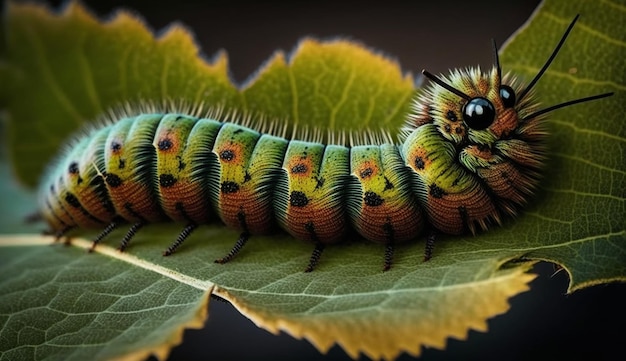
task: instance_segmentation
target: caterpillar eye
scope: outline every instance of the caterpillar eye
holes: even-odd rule
[[[507,108],[511,108],[515,105],[516,101],[516,98],[514,90],[510,87],[506,85],[501,85],[499,93],[501,98],[504,106]]]
[[[470,100],[463,108],[463,118],[466,124],[471,128],[475,130],[481,130],[490,126],[493,122],[495,118],[495,108],[491,102],[484,98],[478,97]]]

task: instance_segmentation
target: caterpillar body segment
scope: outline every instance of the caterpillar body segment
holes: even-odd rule
[[[156,169],[157,151],[152,145],[156,129],[162,117],[154,114],[144,114],[134,118],[126,118],[112,125],[105,143],[103,154],[105,167],[101,172],[104,176],[109,198],[114,205],[117,215],[130,222],[149,223],[165,221],[166,217],[160,205],[157,196]]]
[[[445,139],[435,124],[426,124],[412,133],[404,144],[403,154],[408,161],[409,167],[417,179],[414,183],[414,188],[420,197],[420,203],[425,207],[430,223],[437,229],[449,234],[461,234],[469,230],[474,232],[476,223],[480,224],[481,228],[486,229],[490,219],[498,219],[498,212],[494,200],[481,185],[478,177],[457,161],[458,155],[455,146]]]
[[[243,126],[231,123],[227,123],[222,126],[217,137],[213,152],[218,160],[213,172],[219,175],[219,184],[210,191],[214,206],[222,221],[228,226],[236,228],[255,234],[266,234],[275,229],[272,202],[272,189],[277,180],[278,173],[287,144],[286,140],[268,134],[264,134]]]
[[[335,243],[345,238],[348,227],[345,208],[345,186],[348,174],[349,164],[349,149],[343,146],[297,141],[291,141],[287,150],[282,167],[277,190],[282,196],[277,198],[275,205],[276,216],[281,227],[297,238],[307,240],[315,243],[328,244]]]
[[[410,176],[397,147],[391,144],[384,144],[379,146],[356,146],[351,149],[350,169],[351,175],[347,195],[347,210],[353,228],[366,238],[375,242],[392,244],[414,240],[416,234],[420,234],[425,224],[425,217],[416,197],[411,188]]]
[[[216,220],[208,190],[217,185],[217,176],[207,177],[211,172],[212,150],[217,133],[221,127],[221,123],[210,119],[203,119],[175,114],[168,114],[163,116],[151,144],[156,151],[156,188],[160,206],[167,218],[180,222],[190,222],[196,225]]]

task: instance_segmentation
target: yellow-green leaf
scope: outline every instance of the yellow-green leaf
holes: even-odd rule
[[[77,3],[71,2],[60,15],[54,16],[43,6],[24,6],[9,2],[6,7],[9,15],[5,18],[7,55],[0,70],[0,79],[7,79],[8,85],[4,84],[0,90],[0,99],[10,118],[8,127],[12,161],[21,180],[31,186],[35,184],[46,163],[67,137],[86,123],[113,107],[145,101],[159,103],[169,100],[190,104],[206,103],[226,107],[237,107],[241,97],[228,78],[226,56],[222,54],[209,63],[199,57],[198,49],[187,32],[179,26],[173,26],[157,39],[136,17],[122,11],[106,23],[99,22]]]
[[[382,130],[395,133],[404,120],[410,99],[414,92],[413,83],[410,75],[403,76],[398,64],[350,41],[340,40],[322,43],[313,39],[304,39],[300,43],[288,65],[283,54],[279,51],[257,75],[244,90],[247,107],[253,114],[257,112],[271,119],[279,119],[295,126],[312,126],[337,132],[358,129]]]

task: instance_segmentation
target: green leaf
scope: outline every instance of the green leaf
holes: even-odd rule
[[[0,283],[0,313],[3,327],[0,333],[0,358],[43,358],[47,355],[68,359],[121,357],[140,358],[153,351],[164,357],[184,326],[200,321],[209,291],[226,299],[261,327],[308,339],[323,352],[337,342],[354,358],[361,352],[372,358],[392,358],[405,351],[418,356],[422,346],[444,348],[447,337],[465,338],[469,329],[486,331],[486,319],[507,310],[509,297],[528,289],[530,264],[519,259],[544,259],[562,264],[571,275],[570,291],[594,283],[626,279],[624,121],[625,76],[620,61],[625,55],[619,10],[609,3],[549,1],[502,53],[503,68],[531,80],[576,12],[584,14],[560,55],[536,88],[542,103],[548,105],[592,94],[615,90],[615,97],[560,110],[551,115],[551,156],[541,193],[520,218],[476,237],[448,237],[437,244],[436,258],[422,263],[423,244],[398,246],[392,271],[380,273],[383,251],[380,245],[358,242],[328,247],[318,268],[308,275],[302,272],[313,247],[281,234],[270,237],[254,237],[234,261],[222,266],[211,262],[229,251],[239,234],[218,225],[203,226],[170,258],[160,254],[173,241],[182,225],[151,225],[138,234],[124,255],[112,249],[125,231],[115,232],[93,255],[83,254],[90,242],[74,238],[74,247],[44,246],[52,241],[34,234],[23,236],[0,236],[0,268],[7,280]],[[403,76],[396,64],[345,41],[323,43],[305,39],[288,64],[283,54],[278,52],[241,92],[228,81],[225,55],[207,66],[186,33],[176,27],[158,40],[125,13],[102,25],[74,4],[57,17],[33,5],[9,5],[5,28],[7,49],[0,68],[0,102],[8,117],[9,154],[20,179],[31,186],[66,135],[117,102],[144,100],[159,102],[171,97],[193,106],[202,98],[206,106],[223,106],[226,113],[237,111],[275,121],[289,120],[292,126],[323,124],[333,129],[360,129],[383,121],[390,132],[401,123],[413,90],[408,76]],[[111,309],[118,310],[112,300],[133,299],[132,315],[140,315],[154,332],[135,340],[137,328],[119,326]],[[19,216],[9,202],[0,203],[1,233],[14,233]],[[17,200],[20,188],[11,184],[6,166],[0,180],[1,199]],[[35,297],[43,306],[13,301],[43,290],[53,290]],[[162,315],[168,305],[181,305],[180,315]],[[186,81],[216,89],[205,96]],[[67,315],[66,328],[58,329],[57,311]],[[67,292],[52,292],[76,283],[80,286]],[[99,318],[76,323],[85,313]],[[57,347],[62,339],[72,347]],[[108,317],[114,320],[111,326],[103,322]]]
[[[228,78],[226,54],[218,54],[210,64],[199,57],[197,48],[187,31],[179,26],[172,26],[158,39],[136,18],[125,12],[120,12],[107,23],[101,24],[76,3],[72,3],[58,16],[51,17],[49,11],[41,6],[24,6],[8,3],[6,20],[7,67],[8,75],[0,66],[0,79],[7,78],[8,85],[0,89],[0,98],[11,119],[9,124],[11,157],[19,178],[29,186],[33,186],[50,158],[69,135],[107,110],[126,104],[150,100],[158,103],[168,100],[189,104],[206,103],[236,108],[240,105],[241,97]]]
[[[127,263],[116,259],[86,254],[79,249],[64,247],[50,247],[42,243],[28,244],[28,240],[16,238],[13,247],[5,247],[0,254],[0,273],[16,277],[3,277],[0,281],[0,318],[2,325],[2,338],[0,342],[0,357],[7,360],[50,359],[110,359],[124,357],[131,359],[144,359],[152,353],[164,359],[172,346],[180,343],[185,328],[200,328],[204,324],[208,295],[205,291],[210,285],[200,289],[159,273],[159,269],[144,269],[135,261],[136,267],[127,267]],[[22,271],[16,274],[15,269]]]
[[[595,2],[578,0],[570,2],[547,1],[525,29],[510,41],[502,55],[503,67],[527,79],[532,79],[542,65],[541,59],[547,58],[562,32],[577,13],[582,13],[581,18],[560,53],[536,87],[542,104],[546,106],[605,92],[615,92],[614,96],[601,101],[566,108],[550,114],[550,158],[539,198],[541,202],[529,210],[519,224],[526,239],[522,244],[531,258],[548,260],[562,265],[571,276],[569,292],[587,285],[623,279],[626,274],[626,139],[626,69],[622,65],[626,52],[626,33],[621,25],[625,8],[613,3],[596,4]]]

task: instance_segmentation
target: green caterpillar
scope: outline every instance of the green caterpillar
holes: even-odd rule
[[[428,72],[423,72],[433,83],[417,100],[402,132],[401,144],[379,144],[347,146],[284,138],[278,134],[266,133],[236,123],[173,113],[135,115],[92,131],[75,142],[45,176],[40,188],[40,209],[52,232],[59,237],[75,227],[104,229],[94,241],[94,246],[121,223],[132,225],[119,247],[124,250],[135,233],[146,224],[172,220],[186,223],[185,227],[164,255],[172,254],[198,225],[220,220],[228,226],[241,230],[241,234],[232,250],[216,262],[223,263],[233,258],[252,234],[266,234],[281,228],[296,238],[311,241],[315,247],[306,271],[314,270],[324,246],[344,240],[352,230],[362,237],[385,245],[384,270],[391,268],[394,244],[414,240],[428,228],[425,259],[431,258],[436,233],[457,234],[485,229],[492,223],[500,223],[502,216],[515,214],[537,187],[545,154],[546,133],[542,126],[545,113],[562,107],[612,95],[608,93],[571,101],[540,110],[532,100],[531,90],[553,60],[576,22],[577,16],[569,26],[547,62],[531,82],[524,87],[507,75],[502,76],[497,54],[494,67],[488,72],[472,69],[452,72],[448,77],[438,78]]]

